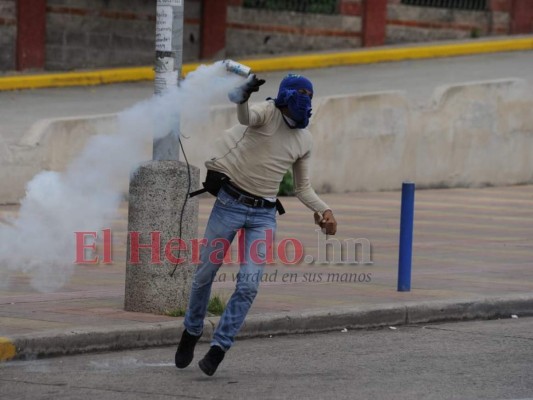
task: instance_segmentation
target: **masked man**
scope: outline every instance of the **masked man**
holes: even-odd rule
[[[311,164],[312,136],[306,128],[309,122],[313,92],[312,83],[304,76],[290,74],[282,80],[277,97],[249,107],[248,100],[252,92],[256,92],[265,81],[251,75],[243,86],[232,92],[229,97],[237,106],[239,124],[228,131],[216,144],[215,156],[206,162],[208,177],[204,186],[217,197],[207,225],[205,234],[206,244],[201,250],[200,262],[195,273],[189,303],[184,322],[184,330],[175,357],[177,368],[184,368],[192,362],[194,348],[203,331],[203,325],[214,277],[223,260],[223,255],[239,229],[243,229],[245,244],[235,290],[228,303],[214,334],[209,351],[199,363],[201,370],[208,375],[213,375],[225,354],[234,343],[234,338],[240,329],[256,295],[266,259],[268,236],[272,238],[276,228],[276,210],[283,212],[276,198],[280,183],[287,170],[292,167],[295,193],[299,200],[314,212],[322,228],[329,234],[335,234],[337,224],[330,207],[319,198],[311,186],[309,175]],[[250,246],[260,238],[262,246]]]

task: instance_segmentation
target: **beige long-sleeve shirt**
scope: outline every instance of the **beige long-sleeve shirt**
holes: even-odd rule
[[[227,131],[215,144],[215,156],[205,163],[206,168],[224,173],[229,176],[235,185],[248,192],[261,197],[269,198],[276,197],[280,183],[286,171],[292,166],[294,181],[295,193],[299,200],[312,210],[322,213],[330,207],[319,198],[311,186],[309,174],[310,169],[312,145],[312,137],[308,129],[290,129],[283,119],[282,113],[275,106],[274,102],[270,100],[248,107],[248,102],[238,106],[238,119],[240,123]]]

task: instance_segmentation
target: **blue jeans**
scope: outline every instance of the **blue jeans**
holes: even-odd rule
[[[253,208],[240,203],[221,189],[213,208],[205,232],[206,245],[202,247],[200,255],[200,263],[197,267],[194,277],[187,311],[185,316],[184,325],[188,332],[193,335],[201,335],[213,281],[222,262],[228,244],[232,242],[238,230],[244,228],[244,249],[242,253],[240,269],[236,281],[236,289],[229,300],[214,333],[211,345],[217,345],[226,351],[233,345],[235,336],[243,325],[246,316],[256,296],[266,260],[266,253],[271,250],[266,248],[267,231],[271,229],[273,239],[276,227],[276,208]]]

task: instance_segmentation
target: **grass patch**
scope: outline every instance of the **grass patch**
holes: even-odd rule
[[[213,294],[208,302],[208,306],[207,311],[209,316],[220,316],[224,311],[226,307],[227,300],[222,296],[218,294]],[[165,315],[173,317],[185,317],[186,309],[178,307],[178,308],[166,312]]]
[[[168,310],[165,314],[168,316],[175,317],[184,317],[185,315],[186,310],[183,308],[176,308],[176,309],[169,311]]]
[[[227,301],[222,296],[218,294],[214,294],[210,299],[208,305],[208,310],[207,308],[208,313],[213,315],[216,316],[221,316],[224,311],[225,310]]]

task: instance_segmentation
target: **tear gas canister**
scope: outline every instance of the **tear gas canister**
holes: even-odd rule
[[[243,77],[247,77],[252,73],[251,68],[245,65],[232,60],[227,59],[227,60],[222,61],[225,66],[227,71],[238,75]]]

